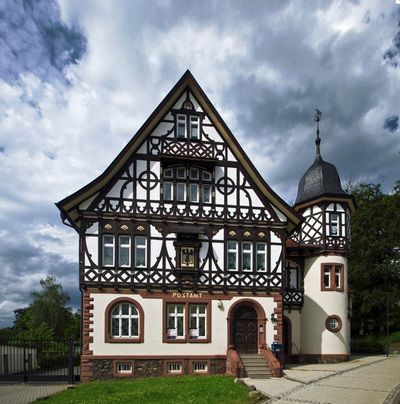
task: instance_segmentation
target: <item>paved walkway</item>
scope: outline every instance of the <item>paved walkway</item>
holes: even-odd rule
[[[333,404],[382,404],[393,389],[400,385],[400,355],[392,355],[388,358],[382,356],[354,357],[348,362],[332,364],[287,365],[284,378],[278,379],[245,379],[246,384],[251,384],[271,398],[267,403],[286,404],[292,403]]]
[[[43,398],[56,393],[63,390],[67,388],[67,384],[47,384],[38,383],[34,384],[0,384],[0,404],[27,404],[31,403],[40,398]]]

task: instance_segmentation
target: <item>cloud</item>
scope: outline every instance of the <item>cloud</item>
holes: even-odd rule
[[[393,132],[397,131],[399,123],[399,117],[397,116],[391,116],[387,118],[386,118],[384,122],[383,128],[389,130],[387,131]]]
[[[76,64],[86,52],[86,39],[78,27],[66,25],[60,18],[60,12],[58,4],[52,0],[42,0],[38,1],[28,0],[4,0],[0,8],[0,36],[1,40],[0,53],[0,77],[8,83],[17,80],[20,74],[28,71],[38,76],[41,80],[48,81],[56,77],[60,78],[63,74],[63,70],[71,64]]]
[[[74,305],[79,304],[77,236],[74,231],[62,225],[54,203],[75,191],[99,175],[117,155],[187,68],[190,69],[267,182],[288,202],[294,202],[299,179],[313,160],[315,129],[313,119],[314,107],[322,110],[321,133],[323,158],[336,165],[343,181],[381,182],[388,191],[397,177],[399,163],[397,122],[400,91],[397,66],[400,62],[399,33],[400,10],[392,2],[370,1],[251,1],[222,2],[215,0],[197,2],[156,0],[151,2],[128,3],[71,0],[47,1],[6,1],[1,4],[0,35],[0,175],[3,180],[0,192],[0,256],[7,276],[0,289],[0,319],[12,321],[12,307],[24,307],[29,301],[29,292],[48,274],[55,275],[72,296]]]

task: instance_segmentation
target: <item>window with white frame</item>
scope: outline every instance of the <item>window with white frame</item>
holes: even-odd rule
[[[179,115],[178,113],[177,118],[177,138],[180,139],[185,139],[186,137],[186,115]]]
[[[116,365],[116,372],[120,374],[132,374],[133,369],[132,362],[117,362]]]
[[[131,265],[131,238],[130,236],[122,235],[123,236],[119,236],[119,266],[122,267],[130,267]]]
[[[134,305],[128,302],[124,302],[119,304],[112,310],[111,315],[111,336],[115,338],[124,338],[139,337],[139,315],[138,311]]]
[[[173,199],[173,184],[170,182],[164,182],[163,186],[163,190],[164,194],[163,194],[165,202],[166,201],[172,201]]]
[[[177,183],[177,201],[180,202],[185,202],[186,200],[186,184],[184,183]]]
[[[198,184],[190,184],[190,202],[198,202],[199,198],[199,188]]]
[[[167,365],[167,373],[170,374],[181,374],[183,369],[182,362],[168,362]]]
[[[330,288],[331,284],[331,267],[329,266],[324,266],[323,273],[323,280],[324,288]]]
[[[167,304],[167,337],[171,339],[176,338],[184,338],[184,304]]]
[[[245,271],[252,271],[252,243],[250,242],[242,242],[242,270]]]
[[[177,139],[181,139],[200,140],[200,116],[196,115],[179,114],[179,112],[176,116],[176,135]]]
[[[115,236],[113,235],[103,235],[103,241],[102,256],[103,266],[114,266],[115,264]]]
[[[190,304],[189,307],[190,316],[189,321],[189,328],[190,338],[206,338],[206,304]]]
[[[211,187],[207,185],[203,185],[202,190],[202,202],[206,204],[212,203],[211,202]]]
[[[321,283],[321,290],[339,291],[343,291],[344,285],[344,278],[343,271],[344,273],[344,268],[342,264],[323,264],[321,267],[322,280]]]
[[[165,168],[162,171],[164,179],[162,189],[162,197],[165,202],[174,201],[178,203],[208,204],[212,204],[212,183],[213,177],[211,172],[203,168],[188,166],[180,166]]]
[[[199,123],[200,121],[198,116],[190,116],[190,139],[195,140],[199,139]]]
[[[136,236],[135,239],[135,267],[146,267],[147,263],[147,238],[143,236]]]
[[[192,372],[195,373],[207,373],[208,371],[208,363],[206,362],[199,362],[195,361],[197,362],[192,362]]]
[[[233,271],[237,271],[238,267],[238,245],[237,241],[233,241],[229,240],[227,243],[227,261],[228,265],[227,266],[228,270]]]
[[[265,272],[267,269],[266,262],[267,264],[267,245],[268,244],[260,242],[262,243],[256,243],[256,267],[257,271],[261,272]]]
[[[333,236],[338,236],[339,234],[339,214],[335,213],[331,213],[330,216],[330,235]]]

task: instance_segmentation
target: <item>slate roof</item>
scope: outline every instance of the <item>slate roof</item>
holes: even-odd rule
[[[310,200],[326,194],[333,195],[349,195],[342,189],[339,176],[336,167],[332,164],[324,161],[318,152],[313,163],[307,170],[300,180],[295,204]]]

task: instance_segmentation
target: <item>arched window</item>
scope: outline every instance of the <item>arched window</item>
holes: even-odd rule
[[[118,304],[112,311],[111,318],[111,337],[139,337],[139,314],[137,310],[133,304],[127,302]]]
[[[105,342],[143,342],[144,315],[143,310],[138,302],[130,298],[125,298],[121,297],[114,300],[107,306],[105,314]]]

